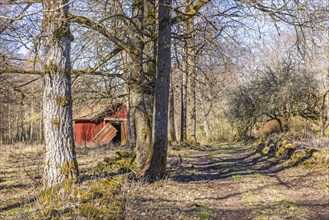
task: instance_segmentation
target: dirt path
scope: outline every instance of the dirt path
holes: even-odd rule
[[[234,220],[245,219],[269,219],[273,220],[280,219],[329,219],[329,171],[321,168],[290,167],[288,163],[278,163],[272,158],[261,157],[257,155],[248,153],[246,146],[235,146],[223,145],[210,148],[206,151],[189,149],[172,152],[172,156],[169,161],[172,165],[169,169],[169,176],[167,180],[148,185],[134,184],[126,187],[126,219],[230,219]],[[178,153],[183,157],[183,164],[178,164],[179,160]]]

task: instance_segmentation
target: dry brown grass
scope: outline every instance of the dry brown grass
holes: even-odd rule
[[[0,219],[37,219],[41,217],[46,208],[40,201],[40,194],[42,187],[42,177],[44,161],[44,147],[41,145],[29,145],[19,144],[17,145],[12,145],[0,146],[1,153],[0,158]],[[76,205],[79,203],[80,195],[85,196],[84,193],[88,193],[92,188],[95,189],[101,184],[98,182],[106,183],[107,177],[95,170],[96,165],[103,161],[104,157],[111,157],[114,153],[115,149],[107,147],[93,147],[77,148],[77,154],[82,182],[78,189],[80,194],[70,201],[66,195],[59,193],[50,200],[59,202],[62,207],[60,211]],[[75,213],[77,216],[79,213]]]
[[[40,197],[40,192],[43,163],[43,146],[2,146],[0,158],[0,219],[60,219],[166,219],[272,219],[327,219],[329,212],[328,200],[329,194],[329,171],[320,166],[303,164],[296,166],[292,166],[288,163],[248,151],[249,146],[224,144],[218,144],[214,146],[202,146],[183,148],[169,151],[168,178],[149,185],[138,181],[127,181],[127,176],[116,175],[114,170],[104,161],[104,157],[112,157],[117,149],[105,147],[90,147],[77,149],[78,160],[81,172],[82,183],[69,191],[61,191],[55,194],[48,194]],[[179,154],[182,158],[184,163],[180,162]],[[48,206],[43,202],[48,199]]]

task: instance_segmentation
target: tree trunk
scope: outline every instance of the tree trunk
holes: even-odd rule
[[[14,143],[18,142],[20,137],[20,133],[19,130],[20,127],[19,123],[19,119],[17,115],[15,118],[15,134]]]
[[[152,115],[154,110],[154,90],[156,78],[156,59],[157,53],[156,22],[156,9],[154,0],[144,0],[144,15],[143,24],[144,32],[151,33],[151,35],[144,35],[143,33],[143,38],[146,42],[144,45],[143,57],[144,71],[144,76],[146,81],[145,86],[144,100],[145,102],[145,108],[149,116],[149,122],[151,130],[153,117]],[[153,136],[153,133],[151,133],[151,141]]]
[[[26,131],[24,125],[23,117],[21,117],[20,120],[21,131],[20,132],[20,142],[25,142],[26,140]]]
[[[186,141],[187,136],[186,125],[186,113],[187,105],[186,107],[187,89],[187,78],[188,78],[186,70],[185,72],[184,70],[182,74],[181,87],[181,118],[180,135],[180,141],[182,142]],[[184,61],[183,65],[186,65]]]
[[[43,116],[42,114],[39,120],[39,133],[38,140],[40,145],[43,141],[44,134],[43,133],[43,118],[42,120]]]
[[[187,135],[188,133],[187,139],[196,143],[197,142],[196,135],[196,66],[195,68],[196,63],[193,61],[192,63],[192,61],[194,57],[190,57],[193,58],[188,62],[191,66],[190,70],[191,70],[189,81],[187,97],[187,105],[189,108],[187,112],[187,126],[188,130]],[[189,56],[193,56],[192,52]]]
[[[130,83],[129,83],[131,80],[131,74],[128,74],[128,79],[129,81],[126,87],[127,95],[128,93],[127,106],[127,110],[128,112],[127,119],[128,137],[127,144],[132,151],[135,150],[136,142],[136,135],[135,124],[132,117],[133,115],[131,109],[131,92]],[[120,55],[120,60],[124,69],[128,70],[130,64],[128,63],[127,54],[124,52],[123,51]]]
[[[33,105],[31,102],[31,107],[30,111],[31,109],[30,114],[31,118],[29,126],[29,139],[32,144],[33,140],[33,122],[32,118],[34,115],[34,110]]]
[[[146,163],[150,149],[151,139],[150,117],[146,108],[145,101],[144,97],[146,89],[146,81],[144,73],[143,62],[144,43],[142,40],[143,33],[135,33],[133,38],[133,42],[134,48],[129,53],[132,62],[131,67],[131,77],[132,81],[130,87],[130,113],[130,118],[131,126],[134,126],[136,138],[136,154],[137,172],[140,172],[144,167]],[[134,22],[137,27],[142,31],[143,30],[144,8],[144,0],[134,0],[133,3],[132,13],[134,18]]]
[[[131,99],[130,114],[130,118],[131,126],[135,126],[134,127],[136,134],[136,161],[138,170],[141,170],[145,166],[150,148],[151,138],[151,129],[149,125],[148,113],[145,108],[143,96],[144,91],[142,86],[135,83],[131,86],[130,101]],[[132,68],[132,72],[138,72],[133,66]],[[140,67],[135,68],[141,68]]]
[[[329,90],[327,91],[326,91],[324,95],[322,97],[322,101],[320,111],[320,131],[321,137],[324,137],[325,135],[325,131],[327,122],[325,117],[326,117],[325,113],[326,109],[327,98],[329,91]]]
[[[13,144],[13,128],[12,123],[13,119],[11,115],[11,110],[12,112],[11,105],[8,105],[8,119],[9,117],[8,124],[8,142],[9,144]]]
[[[157,62],[156,81],[154,105],[154,117],[153,124],[154,122],[153,130],[154,136],[152,142],[152,146],[147,164],[142,175],[146,181],[154,181],[164,177],[166,172],[168,142],[168,104],[170,80],[171,56],[171,25],[170,16],[171,0],[159,0],[158,7],[158,11],[159,15],[158,20],[158,34],[157,39],[158,39]]]
[[[0,103],[0,144],[3,144],[3,138],[4,140],[3,134],[4,136],[4,131],[5,127],[4,122],[5,115],[4,114],[4,104],[2,103]]]
[[[194,42],[195,38],[193,28],[193,17],[184,22],[184,30],[185,34],[190,38],[186,39],[184,51],[185,51],[185,68],[186,74],[188,78],[186,84],[186,113],[187,135],[186,139],[193,142],[196,142],[196,50],[195,44]],[[188,12],[191,8],[191,0],[186,0],[186,9]]]
[[[130,113],[132,113],[131,108],[131,101],[130,88],[128,88],[128,93],[129,95],[127,103],[127,109],[129,113],[127,117],[128,136],[128,143],[127,143],[131,150],[132,149],[136,146],[136,135],[135,122],[134,124],[133,119],[132,116],[134,115]]]
[[[204,97],[203,99],[202,91],[200,85],[200,83],[198,83],[198,87],[200,94],[200,107],[201,113],[203,124],[204,131],[207,138],[211,135],[210,134],[208,122],[206,115],[205,108]]]
[[[321,137],[324,137],[325,135],[325,123],[326,123],[324,115],[324,109],[321,109],[320,112],[320,133]]]
[[[78,177],[78,169],[76,157],[72,120],[71,76],[70,50],[72,37],[67,19],[67,15],[69,8],[69,0],[54,1],[50,0],[43,0],[44,17],[43,20],[44,46],[45,68],[46,73],[44,79],[43,108],[45,138],[46,150],[46,162],[44,170],[44,188],[49,188],[63,182],[64,180],[68,179],[76,181]]]
[[[176,135],[175,122],[175,112],[174,95],[174,87],[173,82],[171,77],[170,93],[169,100],[169,128],[170,140],[172,143],[176,143],[177,141]]]
[[[142,54],[138,52],[136,57],[132,57],[132,68],[131,66],[132,78],[137,81],[131,84],[130,89],[130,109],[129,113],[130,121],[131,125],[135,131],[136,143],[136,160],[138,172],[143,169],[146,163],[148,156],[150,148],[151,140],[151,130],[149,122],[149,115],[145,107],[145,103],[144,98],[145,88],[144,86],[145,80],[143,75]]]

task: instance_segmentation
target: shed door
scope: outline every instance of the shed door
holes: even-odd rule
[[[102,145],[107,144],[112,141],[112,140],[116,135],[118,131],[117,129],[113,127],[110,123],[108,123],[95,135],[94,140],[95,143],[98,144]]]

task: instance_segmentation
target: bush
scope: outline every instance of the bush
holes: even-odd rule
[[[270,67],[262,71],[249,81],[242,84],[233,90],[230,94],[228,100],[228,107],[227,114],[232,124],[239,129],[239,137],[250,136],[253,128],[258,124],[265,126],[261,128],[260,134],[268,135],[274,131],[286,131],[289,127],[287,123],[292,116],[298,116],[308,120],[315,120],[319,119],[319,98],[318,83],[313,74],[308,72],[297,64],[290,61],[282,63],[274,68]],[[279,124],[274,126],[275,122],[270,122],[274,125],[269,125],[269,120],[276,120]],[[268,125],[264,124],[266,121]]]

